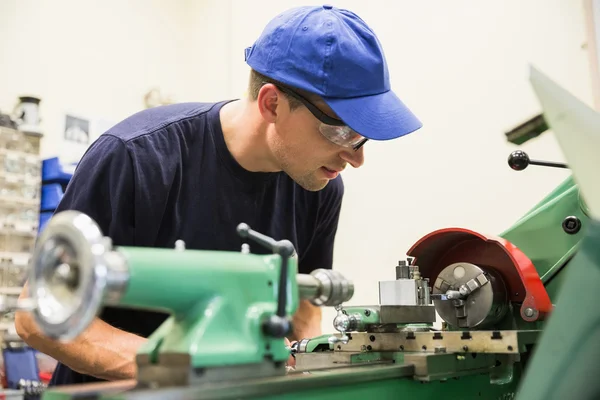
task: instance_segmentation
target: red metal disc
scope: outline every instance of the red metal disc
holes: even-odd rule
[[[543,284],[531,260],[513,244],[502,238],[483,234],[463,228],[446,228],[429,233],[416,242],[406,254],[415,259],[413,264],[418,266],[422,276],[430,279],[433,284],[439,273],[448,265],[458,262],[468,262],[484,268],[491,268],[497,271],[502,277],[507,285],[508,297],[512,302],[522,303],[520,313],[524,320],[530,322],[543,319],[546,315],[552,311],[552,304]]]

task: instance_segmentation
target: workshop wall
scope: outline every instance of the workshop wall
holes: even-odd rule
[[[64,141],[64,120],[67,113],[91,121],[91,141],[111,124],[144,107],[144,95],[154,87],[160,88],[162,94],[180,102],[188,99],[188,80],[193,76],[192,67],[186,60],[189,47],[188,36],[189,24],[186,9],[187,2],[160,0],[133,0],[113,2],[103,2],[68,0],[59,1],[8,0],[0,2],[0,47],[2,54],[0,65],[0,112],[11,112],[19,95],[28,94],[41,98],[42,127],[45,135],[42,145],[42,156],[60,155],[64,158],[75,159],[86,147]]]
[[[518,148],[505,142],[504,132],[540,112],[540,107],[528,82],[528,69],[530,62],[588,104],[592,103],[582,1],[563,0],[457,1],[434,0],[423,2],[405,0],[347,1],[330,1],[335,6],[348,8],[359,14],[377,33],[387,54],[393,87],[424,123],[423,129],[400,140],[387,143],[369,143],[365,148],[366,163],[361,169],[344,171],[346,193],[335,252],[335,267],[355,281],[356,287],[353,304],[378,303],[378,280],[394,279],[394,267],[416,240],[434,229],[456,226],[497,234],[509,226],[568,175],[568,171],[532,167],[522,172],[511,171],[507,165],[508,153]],[[266,22],[278,12],[300,3],[292,0],[270,0],[259,3],[233,0],[231,27],[231,81],[235,92],[243,93],[248,73],[243,58],[243,48],[252,44]],[[565,161],[551,131],[521,147],[533,158]],[[330,332],[335,311],[326,309],[322,328]],[[302,1],[307,4],[322,4],[318,1]]]

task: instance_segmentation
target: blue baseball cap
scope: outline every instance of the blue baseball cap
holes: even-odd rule
[[[283,12],[269,22],[255,43],[245,50],[245,60],[252,69],[278,82],[319,95],[348,126],[366,138],[373,140],[386,140],[398,138],[422,128],[422,124],[391,89],[387,63],[380,43],[375,34],[362,19],[350,11],[327,5],[296,7]]]

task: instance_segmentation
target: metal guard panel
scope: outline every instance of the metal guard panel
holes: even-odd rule
[[[511,242],[497,236],[487,235],[463,228],[446,228],[431,232],[420,239],[408,250],[407,255],[414,258],[414,264],[418,265],[422,276],[434,281],[443,268],[455,262],[469,262],[484,267],[492,268],[501,274],[507,286],[509,298],[512,302],[522,303],[520,313],[523,320],[530,322],[543,319],[553,308],[550,298],[531,260]],[[529,318],[525,313],[526,308],[531,308],[534,312]]]

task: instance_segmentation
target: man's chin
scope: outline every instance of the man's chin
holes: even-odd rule
[[[306,190],[308,191],[315,192],[322,190],[326,187],[329,182],[329,180],[322,180],[320,181],[314,181],[309,184],[305,184],[299,183],[298,184]]]
[[[325,188],[329,182],[329,179],[318,177],[313,174],[299,178],[291,177],[295,182],[304,189],[308,191],[315,192],[319,191]]]

